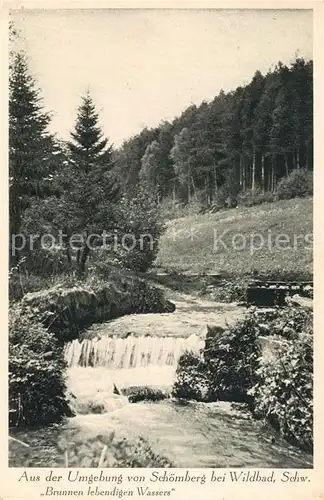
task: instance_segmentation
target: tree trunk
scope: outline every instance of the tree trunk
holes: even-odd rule
[[[296,153],[296,168],[299,169],[300,169],[300,152],[299,148],[297,148]]]
[[[68,263],[71,267],[72,261],[71,256],[71,252],[69,247],[67,244],[66,249],[66,254],[68,262]]]
[[[176,197],[176,190],[175,181],[173,184],[173,211],[175,211]]]
[[[213,168],[214,184],[214,188],[215,198],[216,198],[218,191],[217,176],[216,167],[214,164]]]
[[[256,192],[255,191],[255,184],[256,166],[256,154],[255,149],[253,149],[252,166],[252,193]]]
[[[86,262],[90,252],[90,249],[88,245],[85,245],[83,249],[83,250],[80,261],[80,266],[79,268],[82,274],[83,272],[84,274],[85,270]]]
[[[197,201],[197,192],[193,176],[192,175],[191,179],[193,190],[193,195],[195,200]]]
[[[307,171],[309,167],[309,147],[307,142],[306,144],[306,167]]]
[[[276,167],[276,160],[275,156],[272,156],[271,167],[271,190],[272,192],[275,190],[276,184],[276,171],[275,173]]]
[[[207,176],[205,176],[205,198],[206,208],[210,207],[209,206],[208,191],[208,187]]]
[[[288,160],[286,152],[284,155],[285,167],[285,172],[287,178],[289,174]]]
[[[190,171],[188,171],[187,189],[188,204],[190,207],[191,201],[191,178]]]
[[[243,188],[243,176],[242,161],[242,157],[240,154],[239,161],[239,180],[240,190],[244,189]]]
[[[261,157],[261,177],[262,191],[263,195],[265,191],[265,167],[264,163],[265,157],[264,159],[264,155],[262,152]]]
[[[9,258],[9,263],[10,267],[18,265],[20,257],[20,253],[17,248],[13,249],[12,247],[13,239],[12,237],[18,235],[20,231],[21,223],[21,213],[20,190],[18,185],[15,181],[10,188],[9,197],[9,205],[10,209],[9,218],[9,222],[10,226],[9,231],[9,235],[10,239],[9,244],[10,253]]]
[[[246,169],[245,165],[244,156],[242,156],[242,174],[243,188],[243,192],[245,192],[246,188]]]

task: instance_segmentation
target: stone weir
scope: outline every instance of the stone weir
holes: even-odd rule
[[[176,366],[179,358],[185,350],[197,351],[204,346],[204,341],[196,335],[192,335],[186,338],[180,337],[156,337],[152,336],[140,337],[131,335],[125,338],[107,336],[100,338],[85,339],[82,341],[74,340],[66,345],[65,352],[65,357],[69,368],[78,366],[83,367],[105,367],[112,370],[146,367],[150,365],[157,366]]]

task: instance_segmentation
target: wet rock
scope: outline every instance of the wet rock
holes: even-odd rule
[[[168,390],[155,387],[147,386],[132,386],[120,390],[123,395],[127,396],[129,402],[134,403],[142,401],[159,401],[165,399],[169,397],[169,392]]]

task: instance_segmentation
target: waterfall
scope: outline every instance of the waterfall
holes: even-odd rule
[[[126,338],[112,337],[107,336],[100,338],[86,339],[81,342],[77,339],[67,344],[65,351],[65,357],[69,368],[80,366],[83,367],[105,367],[111,370],[115,370],[144,367],[151,365],[164,366],[166,365],[175,367],[180,356],[186,349],[196,351],[203,347],[204,342],[196,334],[186,338],[180,337],[155,337],[151,336],[141,337],[136,337],[132,335]]]

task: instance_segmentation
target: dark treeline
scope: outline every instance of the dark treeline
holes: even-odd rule
[[[296,169],[302,168],[312,170],[313,166],[313,62],[298,58],[289,66],[280,63],[264,76],[257,70],[250,83],[226,94],[223,90],[210,102],[202,102],[200,106],[192,105],[170,123],[165,121],[155,128],[142,130],[139,134],[124,142],[116,154],[116,169],[129,190],[144,180],[155,187],[159,201],[168,198],[186,203],[196,200],[209,207],[220,196],[234,197],[249,190],[265,192],[273,192],[276,188],[278,181]]]

